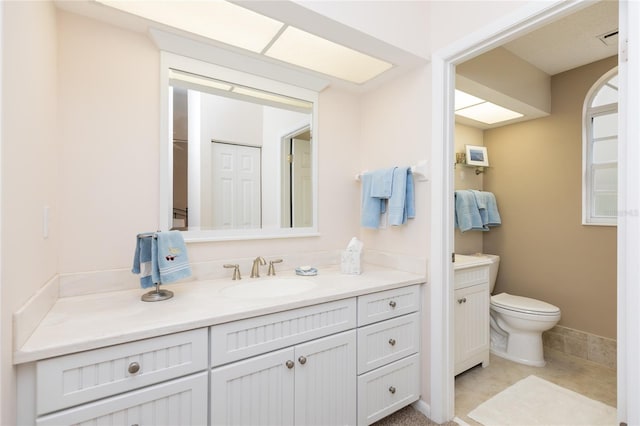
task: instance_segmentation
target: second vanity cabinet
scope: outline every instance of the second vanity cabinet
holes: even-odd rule
[[[480,363],[484,366],[489,365],[490,341],[490,318],[489,267],[484,265],[455,270],[454,277],[454,297],[455,349],[454,376]]]

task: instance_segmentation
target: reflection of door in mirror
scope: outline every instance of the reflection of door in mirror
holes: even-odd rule
[[[261,173],[260,161],[261,157],[261,147],[239,145],[212,141],[211,152],[211,182],[203,182],[203,194],[201,207],[202,211],[201,226],[207,229],[252,229],[261,227],[260,179]],[[208,191],[210,195],[206,195]]]
[[[312,187],[311,136],[309,128],[305,128],[284,137],[282,143],[283,163],[282,174],[282,215],[281,226],[285,228],[304,227],[312,226],[313,217],[312,212]]]

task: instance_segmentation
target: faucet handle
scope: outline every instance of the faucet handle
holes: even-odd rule
[[[269,261],[268,274],[268,276],[274,276],[276,275],[274,265],[276,263],[282,263],[283,261],[283,259],[277,259],[275,260]]]
[[[233,280],[240,280],[241,278],[241,276],[238,264],[224,264],[223,267],[226,268],[234,268],[232,279]]]

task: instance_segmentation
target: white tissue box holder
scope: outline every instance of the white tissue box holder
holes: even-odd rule
[[[348,251],[341,251],[341,272],[344,274],[361,274],[361,259],[360,252]]]

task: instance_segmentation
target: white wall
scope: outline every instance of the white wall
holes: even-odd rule
[[[0,5],[3,9],[2,84],[2,267],[0,303],[0,348],[0,414],[0,424],[6,425],[15,424],[15,374],[12,364],[12,314],[32,296],[39,288],[56,274],[58,267],[58,252],[60,237],[58,226],[60,211],[58,202],[60,181],[58,164],[59,148],[57,144],[57,53],[56,14],[53,4],[45,2],[4,2]],[[50,233],[48,239],[43,239],[43,208],[46,204],[50,209]]]

